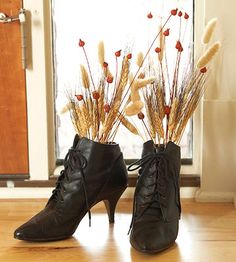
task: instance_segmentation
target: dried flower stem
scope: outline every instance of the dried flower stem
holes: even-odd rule
[[[89,73],[93,87],[93,91],[95,91],[96,88],[95,87],[94,81],[92,75],[91,69],[87,54],[85,49],[83,45],[82,49],[84,53],[87,64],[89,71]]]
[[[143,119],[141,120],[149,136],[152,137],[148,128],[147,127],[147,126],[144,120]],[[152,139],[154,143],[156,142],[153,140],[154,138]]]
[[[162,26],[158,33],[154,38],[152,42],[144,56],[142,61],[135,74],[132,81],[131,82],[128,87],[128,88],[121,101],[121,105],[123,103],[129,92],[134,80],[135,80],[139,73],[142,67],[144,62],[148,56],[153,46],[163,29],[168,22],[172,16],[172,14],[170,14],[168,18],[167,18],[165,22]],[[128,100],[127,100],[123,108],[124,108],[121,113],[123,114],[124,112],[124,110],[128,104],[129,103]],[[119,127],[119,123],[118,125],[117,129]],[[115,120],[118,121],[120,122],[120,120]]]
[[[116,66],[115,79],[115,87],[117,85],[117,81],[118,69],[118,59],[116,56]]]

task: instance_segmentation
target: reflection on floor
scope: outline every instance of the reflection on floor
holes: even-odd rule
[[[130,247],[129,238],[127,234],[131,220],[132,204],[132,200],[122,199],[119,203],[117,209],[115,225],[109,225],[107,216],[102,202],[92,209],[92,226],[90,229],[87,215],[81,222],[77,230],[72,238],[66,240],[47,243],[33,243],[15,240],[12,236],[14,229],[20,225],[42,208],[45,204],[45,200],[0,200],[0,262],[10,261],[14,262],[21,261],[27,262],[48,261],[66,262],[70,261],[87,262],[94,261],[99,262],[112,261],[116,262],[145,261],[183,261],[210,262],[208,261],[221,262],[236,261],[236,211],[232,204],[220,203],[196,203],[190,200],[183,200],[182,203],[183,212],[180,224],[180,231],[176,243],[168,250],[156,255],[147,255],[141,254]]]

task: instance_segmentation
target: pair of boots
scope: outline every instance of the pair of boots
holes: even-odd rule
[[[54,190],[44,209],[15,231],[14,237],[21,240],[34,241],[51,241],[63,239],[72,236],[83,217],[88,213],[90,222],[91,218],[90,209],[100,201],[104,201],[110,223],[114,223],[114,214],[116,205],[120,197],[126,188],[128,179],[126,167],[118,144],[113,143],[109,144],[101,144],[90,140],[86,138],[80,138],[76,135],[72,146],[64,160],[64,168],[59,177]],[[156,147],[151,140],[144,144],[142,158],[130,166],[128,170],[132,170],[140,168],[139,175],[134,197],[134,201],[133,214],[130,229],[130,244],[140,252],[155,253],[164,250],[174,243],[178,233],[178,226],[180,213],[179,184],[180,158],[180,148],[170,141],[166,147]]]

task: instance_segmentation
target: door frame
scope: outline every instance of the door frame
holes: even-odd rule
[[[29,160],[30,180],[48,180],[50,174],[52,174],[55,167],[55,141],[54,136],[55,132],[54,123],[54,103],[53,98],[52,63],[51,29],[50,8],[50,0],[40,1],[42,0],[23,0],[23,6],[27,11],[27,17],[28,21],[27,26],[27,44],[28,48],[27,53],[29,63],[26,72],[27,109],[28,125]]]

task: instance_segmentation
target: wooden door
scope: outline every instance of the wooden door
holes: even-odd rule
[[[26,97],[25,78],[25,74],[21,64],[21,40],[20,25],[19,20],[15,22],[7,23],[0,23],[0,176],[4,175],[23,174],[28,174],[28,159],[27,128]],[[22,8],[22,0],[0,0],[0,13],[4,13],[8,16],[18,16],[20,8]]]

